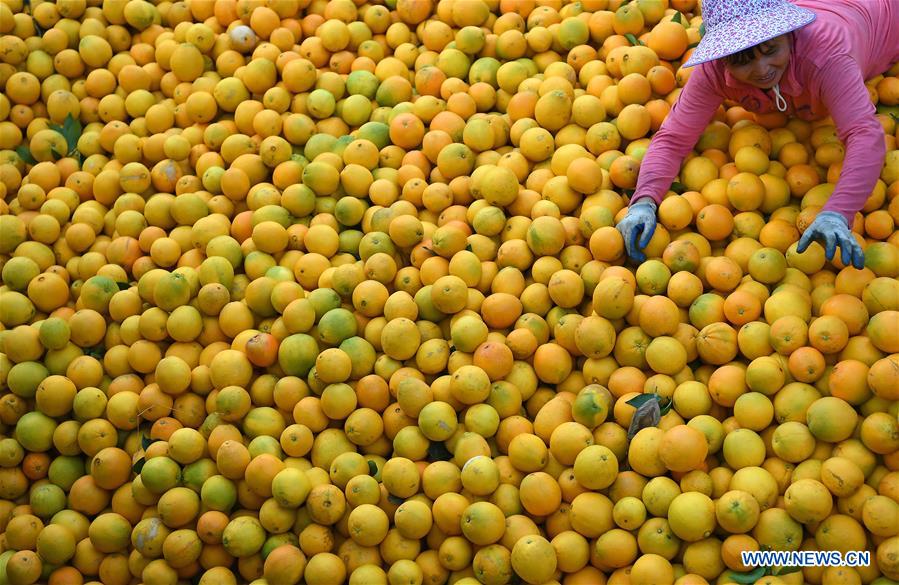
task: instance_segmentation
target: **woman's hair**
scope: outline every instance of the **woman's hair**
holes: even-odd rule
[[[730,66],[742,66],[747,64],[755,58],[756,48],[759,46],[757,45],[726,56],[724,58],[725,63]]]
[[[771,39],[758,44],[735,53],[728,55],[723,58],[726,64],[730,66],[742,66],[751,62],[759,54],[768,55],[777,50],[777,45],[771,42],[775,39]]]

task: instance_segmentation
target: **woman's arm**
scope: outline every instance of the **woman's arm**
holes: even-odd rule
[[[837,130],[838,135],[845,147],[845,155],[840,176],[834,191],[823,208],[824,211],[838,212],[846,218],[849,226],[853,224],[855,214],[861,209],[874,188],[881,172],[885,155],[885,144],[883,130],[875,115],[875,111],[859,67],[849,56],[838,56],[831,60],[820,72],[821,98],[828,108]]]
[[[678,172],[683,161],[714,116],[723,99],[717,88],[718,83],[712,77],[714,73],[712,65],[700,65],[691,75],[667,117],[653,137],[640,166],[638,181],[631,203],[647,196],[658,204],[664,196]]]

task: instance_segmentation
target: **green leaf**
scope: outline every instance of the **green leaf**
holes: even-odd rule
[[[145,435],[141,435],[141,446],[144,450],[148,448],[153,443],[158,441],[158,439],[153,439]]]
[[[682,16],[680,12],[678,11],[677,10],[672,18],[673,23],[674,22],[680,24],[682,23]]]
[[[140,474],[143,467],[145,463],[145,459],[144,458],[140,458],[134,463],[132,467],[132,471],[136,474]]]
[[[733,573],[732,580],[742,585],[748,585],[753,583],[764,576],[766,573],[766,567],[758,567],[751,572],[741,573]]]
[[[72,129],[76,129],[81,130],[81,124],[79,120],[74,117],[71,113],[68,113],[64,121],[63,126],[66,130]]]
[[[438,442],[432,441],[429,446],[428,453],[429,461],[447,461],[452,459],[452,455],[443,442]]]
[[[772,574],[777,576],[784,575],[801,571],[802,567],[793,565],[795,566],[790,566],[780,567],[777,571],[772,573]]]
[[[650,393],[641,394],[627,401],[627,404],[633,406],[634,408],[638,408],[644,404],[652,400],[658,400],[658,395]]]
[[[703,37],[705,34],[706,30],[704,22],[700,25],[699,29],[700,37]]]
[[[660,400],[660,415],[663,416],[671,410],[673,406],[673,400],[666,398],[664,400]]]
[[[405,501],[404,499],[394,495],[388,495],[388,501],[393,504],[396,505],[401,505]]]
[[[899,116],[896,116],[898,115],[890,111],[889,115],[895,122],[899,122]]]
[[[625,33],[625,38],[634,46],[640,46],[645,45],[631,33],[627,33],[626,35]]]
[[[28,147],[24,145],[21,145],[15,149],[16,153],[23,162],[33,165],[37,163],[37,162],[33,157]]]
[[[368,463],[369,474],[370,476],[374,476],[377,474],[378,470],[377,464],[374,461],[370,460],[366,463]]]
[[[686,186],[680,182],[674,181],[671,186],[671,190],[678,194],[681,194],[688,190]]]
[[[93,357],[99,360],[103,360],[105,353],[105,348],[102,343],[84,350],[85,355]]]
[[[121,291],[129,290],[131,285],[127,282],[116,282],[117,288]]]
[[[698,42],[696,43],[692,43],[688,45],[687,49],[691,49],[696,47],[700,44]]]
[[[68,146],[69,154],[76,150],[79,139],[82,133],[82,127],[81,122],[68,113],[63,123],[62,133],[66,140]]]
[[[51,147],[51,152],[55,160],[61,160],[59,159],[65,158],[65,154],[62,153],[58,151],[55,147]]]

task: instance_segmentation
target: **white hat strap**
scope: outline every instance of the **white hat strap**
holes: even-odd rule
[[[777,109],[781,112],[787,112],[787,103],[784,97],[780,94],[779,84],[775,84],[772,89],[775,95],[775,102]]]

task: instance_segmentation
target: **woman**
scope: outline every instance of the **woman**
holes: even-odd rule
[[[885,156],[884,136],[864,81],[884,72],[899,58],[899,0],[703,0],[704,36],[684,66],[696,66],[670,113],[653,138],[643,160],[636,189],[627,214],[618,224],[631,259],[645,261],[643,251],[655,230],[657,205],[661,202],[684,159],[726,98],[758,114],[777,111],[808,120],[831,116],[846,150],[841,175],[831,197],[798,242],[798,252],[803,252],[814,239],[824,243],[827,259],[832,260],[839,245],[843,264],[864,267],[863,249],[849,231],[856,212],[861,209],[877,182]]]

